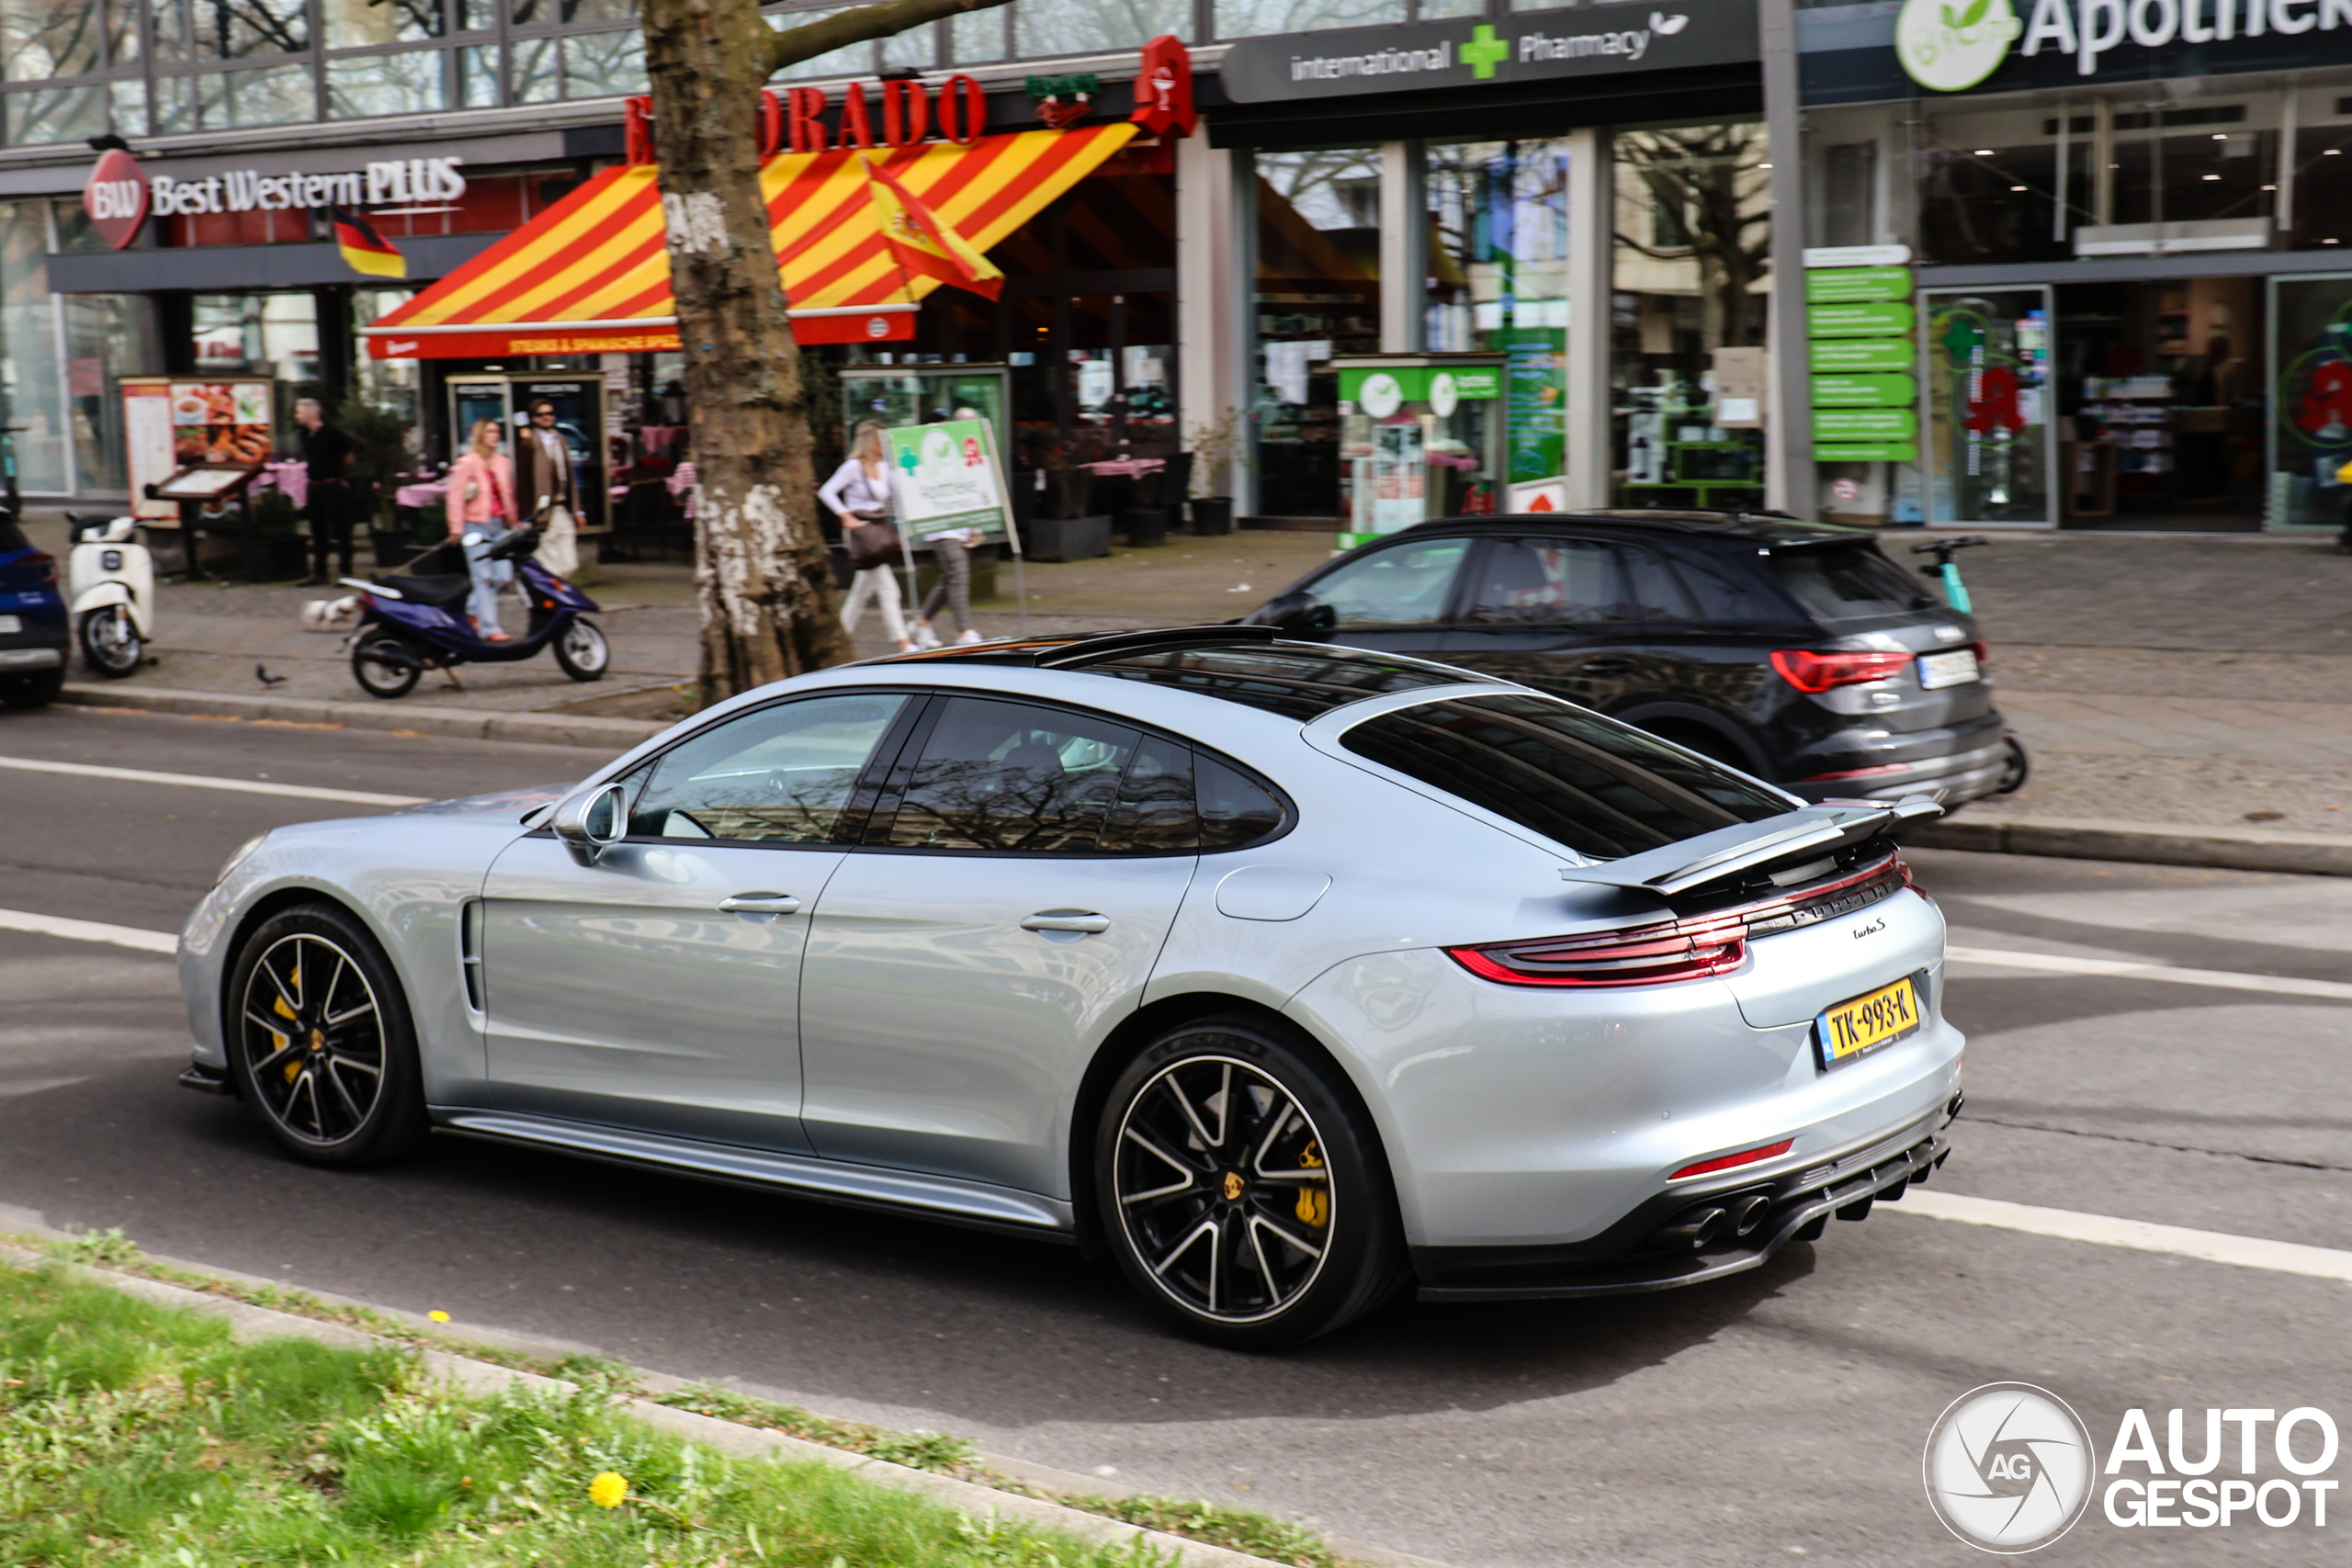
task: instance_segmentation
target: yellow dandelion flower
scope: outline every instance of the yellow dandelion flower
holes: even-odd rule
[[[588,1486],[589,1499],[597,1506],[609,1509],[618,1507],[628,1495],[628,1483],[626,1478],[616,1472],[605,1472],[593,1478]]]
[[[438,1324],[446,1324],[451,1321],[450,1314],[445,1311],[435,1309],[427,1314],[429,1321]]]

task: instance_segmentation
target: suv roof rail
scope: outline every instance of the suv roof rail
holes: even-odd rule
[[[1270,643],[1280,639],[1280,630],[1274,626],[1229,624],[1153,629],[1109,634],[1082,639],[1035,652],[1035,662],[1039,667],[1062,667],[1093,662],[1112,658],[1218,643]]]

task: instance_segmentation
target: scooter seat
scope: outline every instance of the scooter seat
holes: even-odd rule
[[[429,606],[446,606],[462,602],[471,590],[470,577],[464,574],[436,574],[417,576],[390,575],[379,579],[382,585],[396,592],[406,601]]]

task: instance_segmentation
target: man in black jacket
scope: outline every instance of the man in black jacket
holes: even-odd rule
[[[339,576],[348,576],[353,569],[353,500],[348,470],[355,449],[347,434],[325,422],[320,401],[304,397],[295,403],[298,452],[307,469],[307,511],[311,540],[312,570],[303,586],[323,585],[329,581],[328,566],[331,552],[340,557]]]

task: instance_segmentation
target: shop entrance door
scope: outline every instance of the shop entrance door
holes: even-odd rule
[[[2056,526],[2052,475],[2060,468],[2052,387],[2052,290],[2047,285],[1985,290],[1923,289],[1920,293],[1928,423],[1920,455],[1927,480],[1927,518],[1936,525]]]

